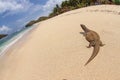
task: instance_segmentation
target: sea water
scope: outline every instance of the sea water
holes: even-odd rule
[[[6,37],[1,39],[0,42],[0,56],[3,56],[5,54],[5,50],[6,51],[14,44],[26,34],[33,29],[33,26],[26,28],[24,28],[11,34]]]

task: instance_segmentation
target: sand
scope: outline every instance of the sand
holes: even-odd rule
[[[24,37],[21,43],[20,41],[19,44],[14,45],[0,60],[0,80],[65,80],[63,79],[72,80],[120,80],[120,6],[112,5],[102,5],[98,6],[93,6],[70,11],[55,17],[45,21],[38,23],[36,28],[27,35],[25,39]],[[87,62],[92,53],[93,48],[88,49],[86,47],[88,44],[83,35],[79,34],[84,30],[81,29],[80,24],[85,24],[88,28],[93,30],[97,32],[100,36],[103,43],[106,44],[104,47],[101,47],[99,54],[86,66],[83,65]]]

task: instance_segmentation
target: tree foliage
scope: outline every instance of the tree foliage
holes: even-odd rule
[[[114,0],[114,2],[115,4],[120,5],[120,0]]]

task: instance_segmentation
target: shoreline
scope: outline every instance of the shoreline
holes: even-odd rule
[[[2,57],[5,57],[8,53],[11,53],[11,51],[12,51],[17,48],[16,47],[20,47],[28,38],[31,33],[38,27],[36,26],[37,24],[33,25],[33,27],[29,31],[26,32],[20,38],[19,37],[14,42],[8,44],[11,44],[8,46],[6,47],[6,49],[5,49],[0,53],[1,55],[0,55],[0,61]],[[23,40],[23,39],[25,39]],[[24,41],[24,40],[26,40]]]

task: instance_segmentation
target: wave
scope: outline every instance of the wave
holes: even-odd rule
[[[30,28],[25,28],[21,30],[11,34],[8,36],[0,40],[0,56],[3,56],[9,48],[19,40],[30,31],[35,27],[28,27]]]

